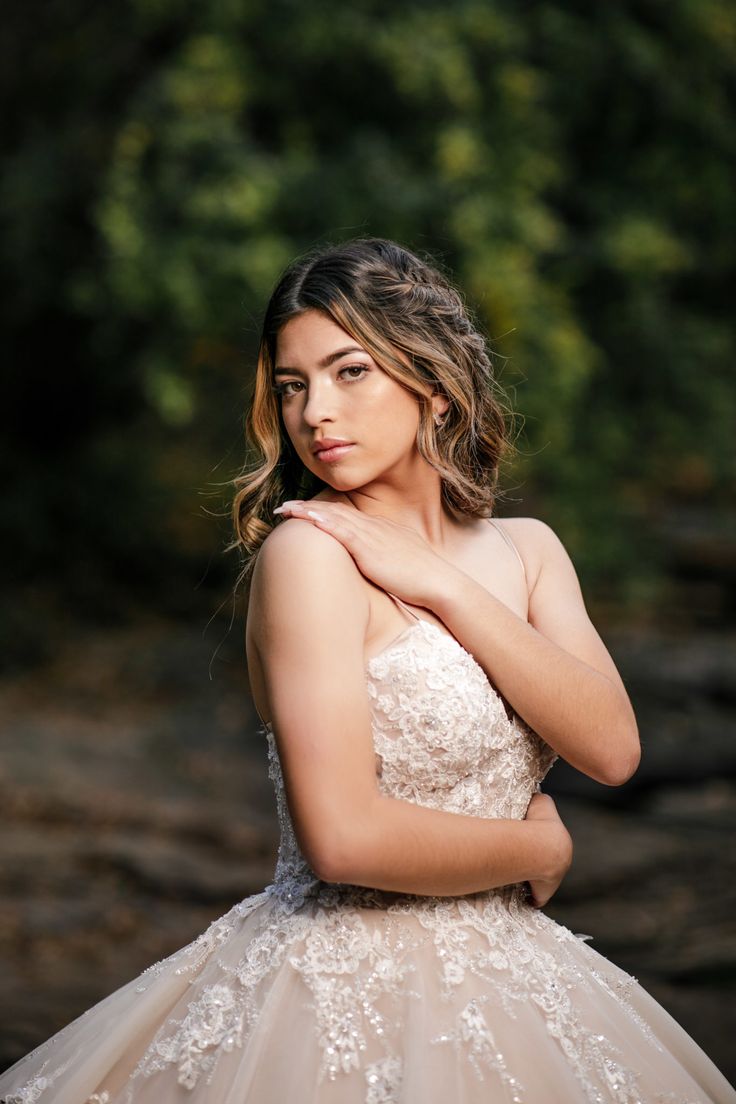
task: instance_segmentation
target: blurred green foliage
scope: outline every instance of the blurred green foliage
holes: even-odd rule
[[[651,523],[674,503],[697,501],[733,516],[735,396],[730,291],[733,281],[736,10],[724,0],[619,3],[372,0],[356,5],[288,0],[136,0],[110,5],[54,0],[30,6],[14,1],[5,13],[1,71],[8,126],[0,197],[7,374],[4,407],[4,545],[13,552],[12,578],[19,588],[60,587],[74,605],[99,607],[110,583],[174,591],[209,555],[213,579],[234,578],[235,566],[217,555],[229,532],[201,512],[226,508],[226,482],[242,461],[241,422],[259,321],[270,288],[286,261],[310,245],[363,234],[387,235],[435,256],[454,274],[498,354],[499,371],[525,421],[503,511],[539,515],[558,528],[591,592],[621,606],[666,602],[666,555]]]

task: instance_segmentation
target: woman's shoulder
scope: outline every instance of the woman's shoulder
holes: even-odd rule
[[[570,561],[564,543],[553,527],[542,519],[531,517],[512,517],[494,518],[516,547],[525,567],[529,587],[531,591],[544,565],[549,562]]]
[[[251,592],[276,586],[296,593],[319,585],[323,587],[328,579],[333,587],[352,589],[357,593],[360,574],[352,557],[340,541],[306,520],[298,518],[287,518],[277,524],[264,540],[258,551],[254,567]]]
[[[504,529],[511,538],[522,543],[528,551],[543,550],[551,545],[562,544],[561,539],[551,525],[542,519],[531,517],[514,517],[494,518]]]
[[[351,555],[338,540],[303,518],[287,518],[278,523],[268,534],[258,551],[256,563],[285,562],[295,561],[308,564],[314,562],[321,564],[352,561]]]
[[[260,646],[264,635],[277,637],[285,633],[297,637],[301,634],[306,639],[316,632],[328,632],[338,622],[344,630],[353,623],[362,629],[368,619],[368,602],[361,574],[346,548],[336,539],[304,519],[288,518],[277,524],[264,540],[258,551],[249,590],[246,638],[250,637]]]

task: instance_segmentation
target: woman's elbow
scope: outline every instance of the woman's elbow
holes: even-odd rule
[[[608,786],[620,786],[629,781],[637,771],[641,760],[641,748],[638,733],[635,727],[633,732],[629,729],[618,743],[616,753],[608,759],[599,781]]]
[[[343,883],[348,880],[346,875],[347,865],[344,854],[333,844],[325,845],[311,850],[306,857],[311,869],[318,879],[327,883]]]
[[[364,863],[363,858],[367,846],[366,833],[357,830],[355,822],[332,829],[320,831],[308,847],[301,850],[315,876],[326,883],[345,884],[353,884],[359,881]]]

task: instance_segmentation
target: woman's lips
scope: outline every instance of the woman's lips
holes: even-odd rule
[[[316,457],[319,461],[330,462],[340,459],[348,453],[354,446],[352,443],[323,449],[316,452]]]

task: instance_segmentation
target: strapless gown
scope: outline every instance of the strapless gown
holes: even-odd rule
[[[270,776],[274,785],[282,835],[273,884],[237,904],[194,941],[110,995],[0,1076],[0,1100],[17,1104],[465,1104],[695,1104],[736,1102],[736,1093],[698,1045],[636,981],[577,935],[532,906],[522,883],[460,897],[421,897],[318,881],[300,852],[290,819],[274,735],[266,724]],[[419,619],[366,665],[379,788],[396,798],[469,816],[521,818],[556,755],[505,703],[471,655],[438,625]]]

